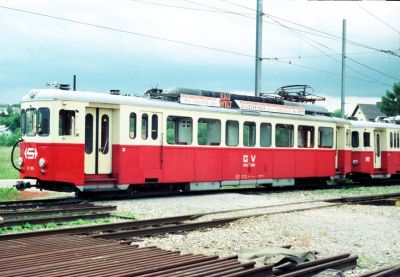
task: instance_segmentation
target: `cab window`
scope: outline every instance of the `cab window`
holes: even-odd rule
[[[36,134],[37,114],[37,110],[34,108],[28,108],[26,111],[26,135],[29,136],[35,136]]]
[[[354,148],[358,148],[359,146],[359,132],[357,131],[353,131],[352,134],[352,147]]]
[[[40,108],[38,109],[37,126],[37,132],[39,136],[48,136],[50,132],[50,112],[49,108]]]
[[[59,113],[59,135],[62,136],[70,136],[75,134],[75,111],[71,110],[66,110],[62,109]]]
[[[24,135],[26,134],[26,113],[24,109],[22,109],[21,112],[21,134]]]

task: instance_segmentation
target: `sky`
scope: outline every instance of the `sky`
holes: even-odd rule
[[[0,0],[0,103],[17,103],[21,97],[34,88],[44,88],[50,82],[72,83],[72,75],[77,74],[77,89],[104,92],[118,88],[124,93],[140,94],[153,87],[163,88],[184,87],[227,92],[254,94],[255,14],[256,0],[57,0]],[[346,18],[347,32],[345,82],[346,112],[351,113],[357,103],[376,103],[400,78],[400,3],[395,1],[264,1],[263,39],[262,92],[272,93],[281,86],[297,84],[311,85],[316,94],[326,97],[327,101],[318,103],[332,111],[340,107],[341,77],[341,44],[342,20]],[[391,51],[397,55],[390,55],[378,50]]]

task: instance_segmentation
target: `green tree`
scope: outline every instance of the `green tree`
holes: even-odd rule
[[[333,117],[341,118],[341,109],[336,109],[332,114]],[[348,116],[349,115],[345,113],[344,115],[346,119]]]
[[[398,83],[394,83],[392,90],[393,91],[386,91],[386,95],[382,96],[382,100],[381,111],[388,116],[392,116],[399,115],[400,113],[400,82],[396,82]]]

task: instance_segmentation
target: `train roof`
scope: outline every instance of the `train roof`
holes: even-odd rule
[[[165,108],[181,110],[204,111],[208,112],[237,114],[256,115],[267,116],[275,118],[284,118],[311,121],[330,122],[340,124],[349,124],[348,120],[333,117],[317,115],[302,115],[281,113],[264,111],[255,111],[239,109],[234,109],[217,107],[183,104],[176,102],[163,101],[163,100],[147,98],[143,96],[138,96],[116,95],[104,93],[84,91],[75,91],[55,89],[33,89],[26,95],[22,97],[21,102],[41,101],[50,100],[59,100],[85,102],[110,104],[121,105],[135,105],[148,107]]]
[[[351,120],[349,121],[351,125],[351,126],[359,128],[387,128],[400,129],[400,126],[392,123],[377,122],[367,121],[357,121]]]

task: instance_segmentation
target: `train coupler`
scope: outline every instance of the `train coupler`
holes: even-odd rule
[[[35,185],[33,185],[29,182],[19,181],[18,180],[14,186],[17,190],[22,191],[26,189],[27,189],[34,187],[38,187]]]

